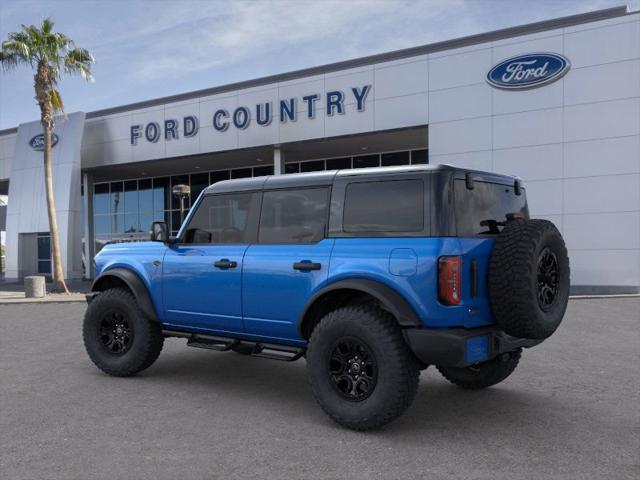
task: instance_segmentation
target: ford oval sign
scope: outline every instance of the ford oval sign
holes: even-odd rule
[[[570,63],[568,59],[560,54],[550,53],[534,53],[517,56],[507,59],[492,68],[487,75],[487,82],[497,88],[511,90],[535,88],[552,82],[559,79],[567,73],[570,67]]]
[[[38,134],[31,138],[29,144],[34,150],[39,151],[44,151],[45,145],[44,134]],[[52,133],[52,138],[51,144],[52,148],[58,143],[59,137],[54,133]]]

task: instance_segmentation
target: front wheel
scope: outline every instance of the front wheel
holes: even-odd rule
[[[312,333],[306,355],[309,380],[315,397],[323,410],[340,425],[356,430],[368,430],[379,427],[399,417],[410,405],[416,393],[419,379],[419,366],[409,350],[394,319],[389,313],[372,306],[356,305],[338,309],[326,315]]]
[[[117,376],[131,376],[151,366],[158,357],[163,346],[164,340],[160,325],[146,317],[139,307],[133,294],[128,290],[120,288],[114,288],[105,291],[96,296],[88,306],[83,323],[83,336],[85,347],[90,358],[99,369],[110,375]]]
[[[463,368],[447,367],[437,367],[438,371],[448,380],[452,383],[465,389],[475,390],[489,387],[500,383],[513,373],[519,362],[521,355],[521,349],[512,352],[504,353],[489,361]]]

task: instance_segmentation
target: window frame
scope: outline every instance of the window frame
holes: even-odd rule
[[[214,246],[237,245],[249,245],[257,242],[258,228],[262,202],[262,191],[258,190],[248,190],[244,191],[225,192],[200,195],[195,205],[192,206],[175,239],[174,244],[185,246]],[[247,220],[246,236],[248,237],[248,241],[229,243],[188,243],[184,241],[189,226],[194,216],[206,198],[213,197],[233,196],[235,195],[251,195],[251,207],[253,211],[250,210]]]
[[[259,214],[256,236],[256,244],[261,245],[315,245],[329,237],[329,229],[332,200],[332,185],[301,185],[282,188],[272,188],[264,189],[261,196],[260,215]],[[260,228],[264,205],[264,194],[272,192],[311,190],[318,190],[320,189],[324,190],[326,194],[326,201],[325,220],[322,237],[319,240],[310,242],[265,242],[260,240]]]

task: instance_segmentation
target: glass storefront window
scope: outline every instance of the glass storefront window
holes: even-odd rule
[[[273,175],[274,170],[273,166],[269,165],[265,165],[267,166],[254,167],[253,170],[253,176],[255,177],[260,176]]]
[[[120,213],[124,211],[123,198],[123,182],[112,182],[110,185],[110,207],[111,213]]]
[[[126,213],[124,216],[124,233],[135,233],[141,231],[140,226],[139,219],[139,215],[136,211],[136,213]]]
[[[139,208],[140,212],[145,212],[149,213],[153,212],[153,200],[152,179],[143,179],[138,181],[138,194]]]
[[[94,188],[93,209],[95,214],[110,214],[109,199],[109,183],[106,184],[96,184]]]
[[[210,172],[210,184],[213,184],[219,181],[226,180],[230,179],[230,174],[229,170],[223,170],[219,171],[214,171]]]
[[[314,161],[306,161],[300,163],[300,172],[308,172],[321,171],[325,170],[325,164],[324,160],[318,160]]]
[[[300,164],[298,163],[286,163],[285,166],[285,173],[299,173],[300,169]]]
[[[384,153],[381,156],[381,166],[387,166],[408,165],[410,162],[410,156],[409,151],[404,151],[400,152]]]
[[[95,235],[103,235],[111,233],[111,220],[110,215],[94,215],[94,225]]]
[[[374,155],[368,155],[356,157],[353,158],[353,167],[355,168],[380,167],[380,155],[376,154]]]
[[[428,162],[428,152],[427,148],[422,150],[413,150],[411,153],[411,163],[414,164],[427,164]]]
[[[171,235],[177,235],[181,225],[180,211],[179,210],[175,210],[171,212]],[[185,218],[187,214],[185,210]]]
[[[139,210],[138,186],[138,182],[135,180],[131,181],[124,181],[124,212],[129,213],[138,212]]]
[[[252,176],[252,169],[250,168],[242,168],[238,169],[235,169],[231,170],[231,178],[234,179],[243,178],[247,178]]]
[[[326,162],[327,170],[350,169],[351,167],[351,160],[350,156],[345,158],[339,158],[327,159]]]
[[[162,211],[170,208],[170,184],[169,177],[160,177],[153,179],[153,208],[154,212]]]
[[[209,173],[200,173],[198,174],[193,174],[190,176],[191,186],[191,195],[192,203],[194,203],[202,191],[209,186]]]
[[[45,274],[51,274],[51,247],[50,236],[49,232],[41,232],[37,234],[37,255],[38,273]]]
[[[149,233],[152,222],[155,220],[152,213],[140,213],[139,219],[140,231],[143,233]],[[164,218],[157,220],[162,222]]]
[[[111,233],[123,233],[124,231],[124,214],[120,213],[113,213],[111,216]]]

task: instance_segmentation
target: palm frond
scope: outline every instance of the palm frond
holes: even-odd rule
[[[64,107],[62,99],[60,94],[58,90],[56,89],[52,89],[51,92],[51,102],[53,109],[55,113],[63,113],[64,111]]]
[[[44,19],[43,19],[40,30],[46,35],[52,34],[51,33],[53,29],[54,25],[54,24],[53,20],[49,17],[48,17]]]
[[[22,60],[20,56],[13,53],[6,52],[4,51],[0,51],[0,65],[2,65],[3,70],[7,71],[11,70],[15,68],[19,65],[21,60]]]
[[[64,67],[66,72],[71,73],[79,73],[86,81],[91,81],[93,78],[91,74],[91,64],[95,63],[95,60],[88,50],[81,48],[75,48],[67,53],[64,59]]]

